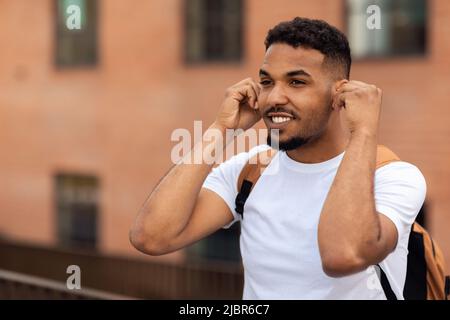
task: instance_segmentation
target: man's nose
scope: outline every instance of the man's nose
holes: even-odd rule
[[[288,99],[282,86],[278,84],[279,85],[274,85],[267,98],[267,104],[270,106],[285,105],[288,103]]]

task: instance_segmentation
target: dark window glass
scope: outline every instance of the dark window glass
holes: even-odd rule
[[[97,244],[98,206],[98,183],[97,178],[90,176],[63,174],[58,174],[55,179],[56,193],[57,229],[59,244],[65,247],[89,249],[95,249]]]
[[[98,51],[97,48],[97,0],[56,0],[56,33],[55,56],[56,66],[62,67],[94,66],[97,62]],[[80,9],[80,29],[76,28],[72,29],[68,27],[68,20],[70,27],[73,16],[73,11],[67,12],[71,5]]]
[[[421,55],[425,54],[426,48],[426,31],[427,5],[426,0],[347,0],[347,25],[348,37],[354,58],[373,57],[417,55]],[[368,6],[375,5],[380,8],[381,28],[369,29],[367,25],[367,20],[374,21],[369,17],[373,16],[374,12],[367,12]]]
[[[235,223],[228,229],[220,229],[213,234],[206,238],[189,247],[187,252],[189,260],[215,260],[222,261],[239,262],[241,258],[239,245],[240,227],[240,223]]]
[[[223,61],[240,61],[242,54],[242,0],[185,0],[185,20],[186,24],[185,47],[185,55],[187,63]]]

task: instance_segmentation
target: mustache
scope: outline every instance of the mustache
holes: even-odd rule
[[[293,117],[298,118],[299,118],[298,114],[292,110],[290,110],[284,107],[269,107],[264,113],[265,116],[272,112],[284,112],[292,115]]]

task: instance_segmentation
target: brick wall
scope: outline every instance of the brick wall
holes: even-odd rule
[[[193,129],[193,120],[203,120],[206,127],[213,120],[226,87],[248,76],[256,77],[264,52],[263,42],[267,30],[281,20],[287,20],[297,15],[324,19],[343,29],[344,23],[343,1],[329,0],[310,1],[302,0],[247,0],[245,7],[245,56],[241,64],[211,64],[195,67],[183,65],[182,0],[136,0],[132,3],[120,0],[99,0],[99,65],[93,69],[57,70],[53,63],[54,30],[52,1],[44,0],[31,4],[28,0],[0,1],[0,121],[0,143],[3,147],[0,163],[0,200],[2,213],[0,217],[0,233],[10,237],[50,244],[55,242],[55,219],[52,175],[58,171],[78,172],[98,175],[101,185],[100,248],[107,253],[136,254],[128,242],[128,228],[147,195],[161,176],[170,168],[171,133],[174,128]],[[430,228],[450,262],[450,196],[450,143],[448,96],[450,84],[450,23],[450,2],[443,0],[431,0],[429,18],[429,50],[425,57],[354,61],[352,78],[376,84],[385,91],[380,140],[398,153],[400,157],[417,165],[427,178]],[[170,259],[180,260],[180,254],[173,254]]]

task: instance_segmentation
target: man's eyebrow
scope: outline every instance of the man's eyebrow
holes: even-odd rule
[[[301,76],[311,77],[311,75],[305,71],[301,69],[300,70],[296,70],[292,71],[286,73],[286,77]],[[260,69],[259,71],[259,75],[262,76],[266,76],[270,77],[270,73],[263,69]]]
[[[311,77],[311,75],[305,71],[300,69],[300,70],[291,71],[287,73],[286,74],[287,77],[300,76],[304,76]]]

